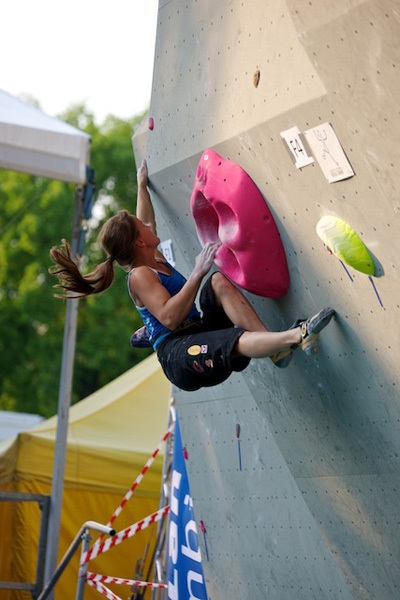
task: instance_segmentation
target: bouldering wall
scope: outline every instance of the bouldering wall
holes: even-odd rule
[[[400,451],[399,294],[400,136],[399,99],[400,85],[400,10],[393,0],[347,0],[311,2],[307,0],[201,1],[160,0],[150,113],[132,139],[137,163],[146,156],[161,238],[170,241],[178,269],[189,275],[200,246],[189,204],[202,151],[209,147],[242,167],[257,184],[277,224],[286,253],[291,284],[285,297],[272,299],[245,293],[270,329],[283,329],[300,317],[311,315],[324,306],[333,306],[338,314],[321,336],[321,353],[310,358],[298,350],[288,369],[278,370],[269,359],[252,361],[247,370],[217,387],[192,393],[174,389],[196,517],[206,528],[208,555],[199,529],[208,594],[212,600],[247,597],[255,599],[360,599],[398,600],[400,593]],[[374,277],[357,271],[327,250],[315,229],[324,216],[338,217],[354,229],[374,259]]]

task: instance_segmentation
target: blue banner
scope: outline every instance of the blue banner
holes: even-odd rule
[[[201,555],[196,525],[194,517],[193,506],[182,445],[179,424],[177,419],[175,427],[171,486],[171,496],[169,522],[168,592],[168,600],[207,600],[207,595],[201,560]]]

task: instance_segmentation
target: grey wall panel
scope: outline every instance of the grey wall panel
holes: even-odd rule
[[[310,511],[277,446],[268,425],[251,394],[242,395],[246,387],[240,377],[232,376],[235,392],[226,396],[227,386],[220,386],[220,398],[214,399],[214,393],[207,390],[189,395],[175,391],[184,444],[188,454],[187,462],[196,518],[203,521],[206,528],[207,556],[204,538],[200,532],[203,560],[209,597],[214,598],[238,598],[245,594],[255,598],[289,598],[294,596],[304,598],[352,598],[351,592],[323,537],[314,516]],[[240,459],[236,432],[236,424],[240,424]]]
[[[398,3],[390,0],[314,2],[304,0],[192,2],[160,2],[150,117],[154,118],[154,130],[148,130],[145,121],[133,139],[136,159],[147,156],[153,197],[162,238],[172,238],[178,268],[188,275],[200,246],[188,204],[201,152],[208,146],[242,166],[255,181],[275,217],[287,254],[292,285],[284,299],[273,300],[246,294],[270,329],[281,329],[329,304],[337,309],[337,317],[321,335],[321,353],[310,359],[298,350],[288,370],[278,370],[268,359],[252,362],[245,372],[214,388],[190,394],[175,390],[184,441],[189,451],[188,467],[196,517],[207,525],[210,558],[204,565],[211,600],[250,595],[254,598],[342,598],[398,600],[400,581],[399,491],[400,419],[398,355],[400,348],[399,256],[400,180],[400,123],[398,101],[400,94],[400,21]],[[296,170],[279,133],[295,125],[301,131],[330,122],[356,174],[348,179],[329,185],[318,163]],[[377,269],[374,282],[383,306],[366,275],[349,268],[352,281],[337,258],[329,254],[314,230],[321,216],[332,214],[350,223],[373,254]],[[235,423],[241,423],[243,470],[238,471]],[[255,88],[252,75],[260,70],[259,84]]]

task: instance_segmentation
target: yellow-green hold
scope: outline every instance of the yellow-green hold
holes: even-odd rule
[[[358,235],[350,225],[344,221],[334,216],[325,216],[321,218],[316,227],[317,234],[324,243],[334,255],[347,264],[357,270],[368,275],[374,275],[375,271],[374,263],[370,253]]]

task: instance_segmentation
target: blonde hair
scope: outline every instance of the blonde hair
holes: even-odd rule
[[[67,293],[55,295],[61,298],[81,297],[99,293],[109,288],[114,281],[114,260],[123,268],[133,263],[135,251],[134,243],[138,235],[138,230],[133,216],[125,210],[119,212],[102,226],[98,238],[108,256],[106,260],[100,264],[90,273],[83,275],[71,255],[71,246],[66,240],[62,240],[62,247],[53,246],[50,251],[50,256],[55,265],[48,270],[59,279],[55,287],[62,288]]]

